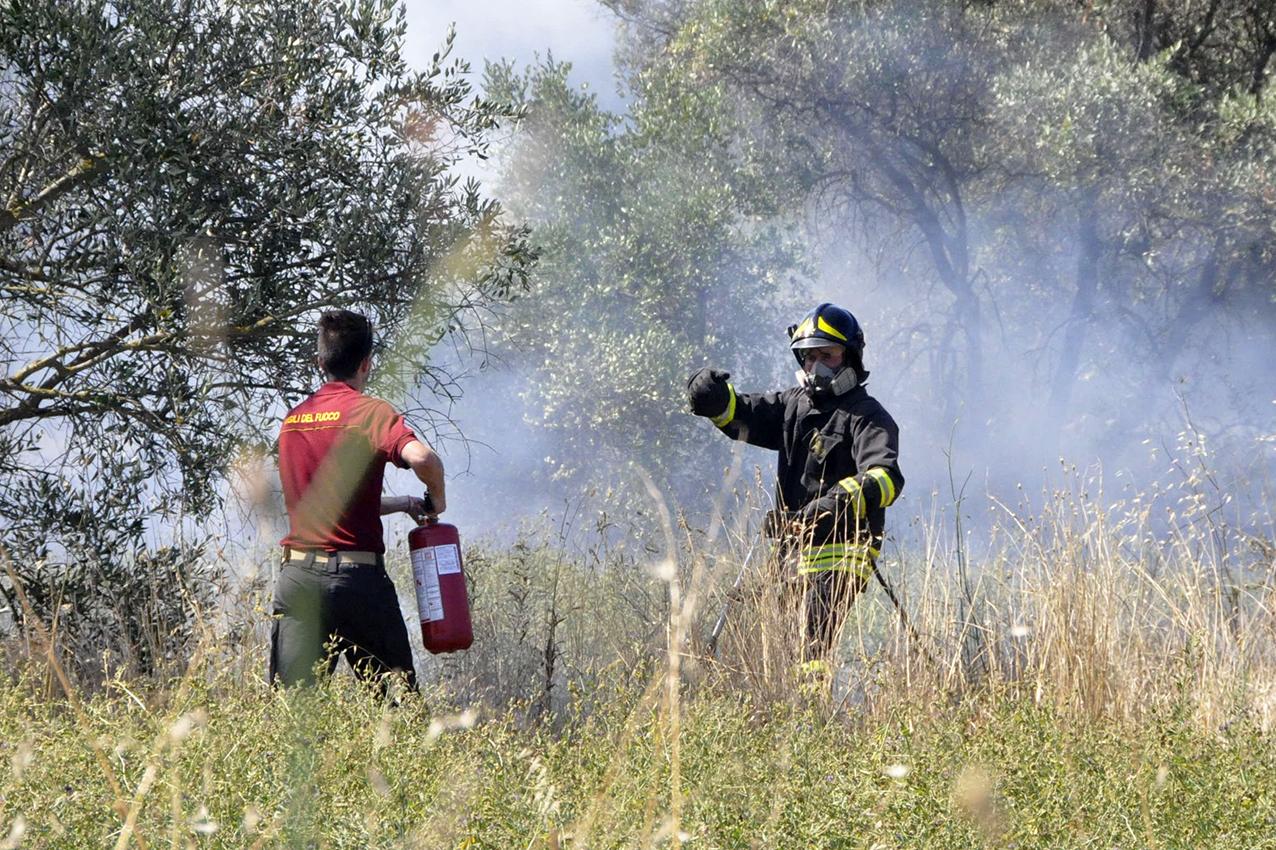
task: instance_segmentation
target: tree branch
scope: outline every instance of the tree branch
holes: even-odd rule
[[[104,156],[99,155],[82,159],[62,176],[55,180],[38,193],[35,197],[24,203],[19,202],[0,211],[0,234],[6,232],[23,220],[30,219],[44,207],[96,175],[102,173],[101,164],[106,160]]]

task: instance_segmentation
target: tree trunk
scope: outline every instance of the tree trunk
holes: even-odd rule
[[[1052,382],[1050,397],[1047,408],[1051,431],[1058,442],[1068,417],[1073,392],[1080,367],[1082,353],[1092,318],[1095,297],[1098,286],[1102,245],[1097,223],[1097,190],[1089,188],[1084,191],[1078,207],[1078,254],[1076,274],[1076,286],[1062,341],[1062,351]]]

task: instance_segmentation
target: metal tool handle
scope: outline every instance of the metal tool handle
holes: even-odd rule
[[[728,593],[722,609],[706,644],[707,655],[711,658],[716,657],[716,646],[725,626],[731,605],[740,598],[740,591],[743,585],[751,562],[758,545],[755,541],[744,561],[732,587]]]
[[[737,578],[736,582],[728,595],[707,642],[707,653],[711,658],[716,656],[716,646],[725,626],[731,605],[738,596],[738,591],[741,586],[744,575],[743,571]]]

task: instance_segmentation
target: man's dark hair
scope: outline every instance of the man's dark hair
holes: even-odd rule
[[[318,359],[320,368],[331,378],[342,380],[353,377],[362,361],[371,354],[373,347],[372,325],[365,316],[348,310],[332,310],[324,313],[319,320],[318,343]]]

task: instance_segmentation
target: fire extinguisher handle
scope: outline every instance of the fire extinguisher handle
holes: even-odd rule
[[[423,508],[428,517],[422,521],[428,524],[433,524],[438,522],[436,509],[432,498],[428,491],[423,494]]]

